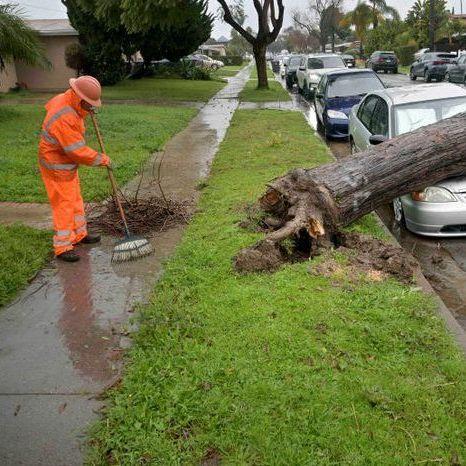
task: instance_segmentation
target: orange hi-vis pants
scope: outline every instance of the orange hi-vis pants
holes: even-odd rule
[[[81,241],[87,234],[87,230],[83,200],[81,195],[79,178],[77,170],[72,178],[66,181],[54,178],[50,171],[40,167],[42,178],[45,186],[52,210],[53,221],[55,233],[53,239],[53,244],[55,255],[59,255],[74,248],[74,245]]]
[[[104,166],[109,164],[109,158],[87,146],[85,139],[85,131],[84,120],[87,114],[80,105],[81,99],[70,89],[63,94],[59,94],[50,100],[46,105],[47,114],[42,125],[41,138],[39,145],[39,166],[53,213],[53,220],[55,231],[53,243],[55,254],[59,255],[73,249],[74,245],[84,238],[87,234],[83,201],[80,190],[78,171],[78,166],[82,164],[92,166]]]

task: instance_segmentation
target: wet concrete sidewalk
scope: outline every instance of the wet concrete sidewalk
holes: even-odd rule
[[[152,240],[156,253],[139,261],[115,266],[110,261],[114,239],[106,238],[97,247],[79,246],[81,260],[78,264],[52,263],[48,269],[43,270],[15,302],[0,311],[0,462],[1,466],[20,465],[64,465],[69,466],[82,464],[86,429],[96,420],[101,406],[98,395],[119,378],[122,353],[129,345],[130,318],[135,304],[147,299],[155,282],[161,275],[163,261],[172,253],[182,236],[183,228],[178,227],[156,235]],[[196,188],[199,179],[208,174],[211,162],[238,106],[238,95],[250,75],[250,67],[229,80],[228,85],[206,104],[185,130],[174,137],[166,146],[162,183],[166,196],[197,201],[198,195]],[[142,185],[146,193],[153,188],[148,176]],[[134,184],[130,183],[127,189],[134,189]]]

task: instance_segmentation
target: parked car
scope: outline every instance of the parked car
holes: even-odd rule
[[[447,67],[447,70],[445,78],[447,81],[452,82],[461,83],[466,85],[466,54],[461,56],[457,59],[453,60],[451,65]]]
[[[332,54],[312,54],[310,55],[305,55],[302,57],[300,65],[297,71],[297,75],[298,91],[308,98],[312,98],[315,90],[323,74],[334,69],[346,68],[345,62],[343,60],[340,55]]]
[[[216,60],[206,55],[202,54],[197,54],[197,55],[204,63],[204,67],[214,70],[218,69],[224,66],[223,62],[219,60]]]
[[[395,74],[399,73],[398,72],[398,59],[393,51],[374,51],[366,63],[366,67],[371,69],[376,72],[381,70],[386,73],[390,71]]]
[[[419,60],[423,54],[429,52],[430,50],[430,48],[423,48],[421,49],[415,53],[414,54],[414,58],[415,60]]]
[[[356,66],[356,62],[354,56],[347,54],[342,54],[341,56],[343,60],[348,68],[353,68]]]
[[[292,55],[289,59],[286,70],[286,77],[285,75],[287,89],[291,90],[296,82],[297,84],[297,79],[296,74],[301,62],[302,56],[300,55]]]
[[[323,131],[325,137],[338,138],[348,138],[348,116],[353,106],[357,104],[369,92],[384,88],[384,85],[376,73],[370,70],[356,69],[333,70],[324,75],[321,79],[316,90],[315,97],[315,106],[318,125]]]
[[[456,59],[456,55],[443,52],[429,52],[424,54],[423,54],[419,60],[414,61],[410,68],[410,79],[414,81],[419,77],[423,77],[426,82],[431,82],[432,78],[438,81],[443,81],[447,71],[448,65]]]
[[[466,89],[453,84],[426,84],[381,90],[369,93],[361,103],[352,109],[349,119],[350,144],[353,152],[358,152],[383,141],[466,111]],[[403,224],[412,232],[428,236],[466,236],[466,177],[462,176],[442,181],[421,191],[403,196],[394,200],[393,205],[396,221]]]

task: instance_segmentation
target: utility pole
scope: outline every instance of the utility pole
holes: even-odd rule
[[[434,0],[429,0],[429,42],[430,52],[435,51],[435,31],[434,27],[435,15],[435,10],[434,12],[435,5]]]

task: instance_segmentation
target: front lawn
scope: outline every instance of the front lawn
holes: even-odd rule
[[[236,75],[242,68],[246,66],[247,65],[239,65],[241,66],[233,65],[228,65],[216,70],[213,74],[213,76],[221,78],[224,77],[231,77]]]
[[[17,224],[10,226],[6,226],[0,225],[0,307],[5,305],[11,301],[21,289],[25,287],[29,280],[40,270],[51,255],[52,250],[51,245],[51,233],[37,230]]]
[[[162,148],[173,135],[183,129],[196,113],[196,109],[180,107],[160,107],[141,105],[110,105],[103,108],[99,117],[108,154],[114,162],[116,179],[123,184],[135,176],[151,153]],[[44,116],[44,110],[38,105],[23,104],[16,106],[5,105],[0,107],[0,148],[0,164],[2,176],[0,176],[0,201],[35,202],[45,202],[47,199],[38,168],[37,155],[39,136],[39,129]],[[101,200],[109,194],[107,175],[103,169],[96,168],[80,167],[80,174],[85,200]],[[99,151],[90,119],[87,123],[89,145]]]
[[[251,80],[247,81],[246,85],[243,90],[240,94],[240,100],[248,102],[271,102],[279,100],[280,101],[287,101],[291,100],[288,93],[281,84],[273,79],[269,79],[269,89],[257,89],[257,80]]]
[[[145,78],[137,80],[125,80],[113,86],[106,86],[103,90],[103,101],[108,100],[147,100],[167,104],[171,102],[186,101],[195,101],[206,102],[221,89],[225,86],[226,82],[219,80],[210,80],[206,81],[163,78]]]
[[[293,112],[239,110],[214,161],[197,212],[173,258],[167,263],[162,280],[157,284],[150,304],[141,310],[141,326],[134,343],[121,385],[111,392],[111,404],[94,434],[89,464],[117,464],[340,465],[462,464],[465,459],[466,364],[433,309],[433,304],[417,289],[391,280],[353,282],[354,278],[339,274],[329,277],[310,273],[316,263],[303,262],[285,266],[274,274],[237,275],[232,268],[232,258],[242,247],[252,244],[263,235],[240,228],[237,224],[245,218],[244,208],[263,192],[268,181],[297,166],[309,167],[331,160],[326,147],[312,133],[301,114]],[[373,222],[368,222],[369,230],[377,228]]]
[[[104,86],[102,93],[103,102],[110,100],[138,100],[165,105],[187,101],[206,102],[221,89],[225,86],[226,82],[219,79],[215,79],[215,74],[214,79],[206,81],[196,80],[188,80],[172,78],[146,78],[135,80],[126,79],[113,86]],[[4,94],[0,94],[0,100],[31,98],[39,98],[45,101],[51,98],[53,94],[47,93],[32,92],[24,90],[16,92],[11,92]]]

